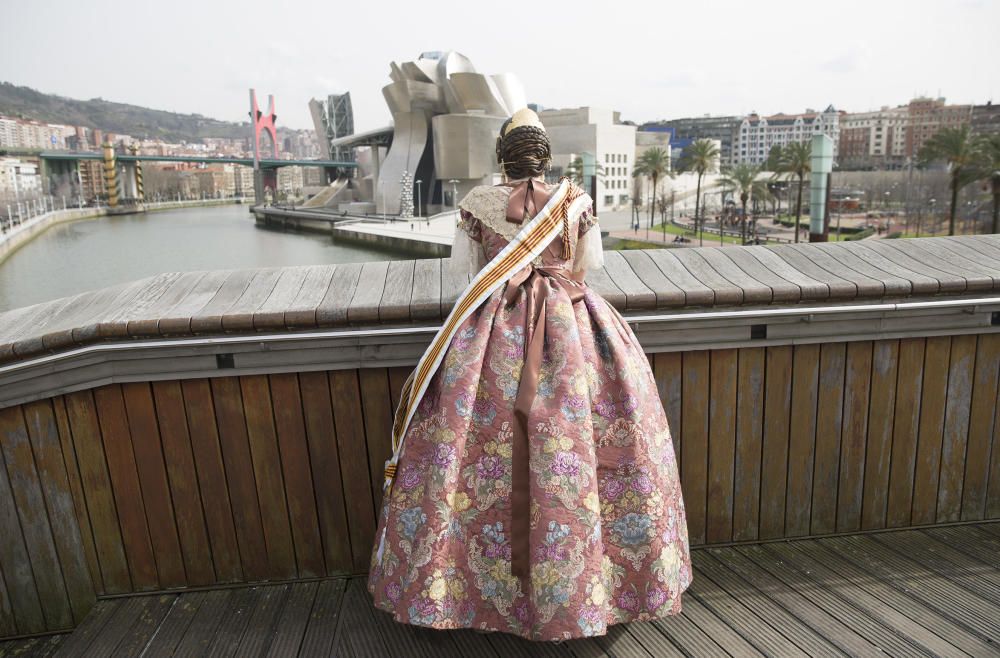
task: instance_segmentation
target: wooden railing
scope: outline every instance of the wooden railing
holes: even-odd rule
[[[463,285],[447,274],[447,260],[168,274],[0,314],[0,457],[0,637],[72,628],[100,596],[227,583],[300,579],[367,570],[380,498],[381,468],[389,453],[389,426],[402,383]],[[714,544],[1000,518],[1000,416],[996,413],[1000,364],[1000,238],[981,236],[841,244],[607,253],[607,265],[587,281],[625,314],[648,354],[674,435],[692,544]]]

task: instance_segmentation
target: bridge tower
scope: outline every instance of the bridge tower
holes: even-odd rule
[[[268,95],[268,109],[266,114],[262,113],[259,108],[255,89],[250,89],[250,111],[254,160],[254,177],[255,199],[258,204],[264,200],[265,189],[269,187],[274,194],[277,186],[277,176],[276,169],[270,168],[262,169],[260,165],[261,155],[261,139],[262,133],[267,133],[271,137],[272,149],[271,158],[278,159],[276,124],[276,115],[274,111],[274,95]]]
[[[103,155],[105,187],[108,195],[108,203],[110,208],[117,208],[119,203],[119,184],[116,158],[114,148],[111,143],[106,141],[101,145]]]

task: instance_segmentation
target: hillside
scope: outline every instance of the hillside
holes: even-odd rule
[[[140,138],[160,138],[168,142],[197,141],[206,137],[229,138],[242,138],[248,136],[249,128],[247,122],[242,124],[211,119],[198,114],[180,114],[98,99],[78,100],[40,92],[30,88],[0,81],[0,115],[16,116],[47,122],[90,127]]]

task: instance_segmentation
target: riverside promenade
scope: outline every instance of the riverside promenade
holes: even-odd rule
[[[467,283],[441,259],[168,273],[0,313],[0,499],[0,623],[0,654],[26,650],[39,655],[128,655],[437,656],[1000,655],[1000,414],[1000,235],[607,253],[605,267],[588,273],[587,284],[624,314],[649,358],[671,427],[683,488],[696,575],[680,616],[612,627],[606,636],[551,645],[468,631],[436,631],[400,624],[372,606],[364,585],[381,497],[382,465],[389,455],[392,414],[407,376]]]

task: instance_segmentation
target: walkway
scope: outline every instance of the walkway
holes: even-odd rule
[[[17,655],[20,648],[34,651],[31,655],[86,656],[424,656],[431,658],[534,656],[598,657],[731,656],[1000,656],[1000,522],[981,523],[701,549],[694,550],[695,580],[684,597],[683,614],[663,620],[611,626],[607,635],[555,644],[528,642],[507,634],[433,630],[395,623],[387,613],[373,609],[363,577],[102,599],[73,634],[0,644],[0,656]]]

